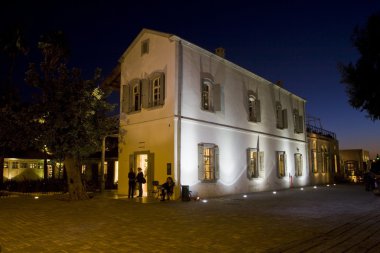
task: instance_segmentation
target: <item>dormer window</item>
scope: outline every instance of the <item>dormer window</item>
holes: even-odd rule
[[[145,54],[148,54],[149,52],[149,39],[147,39],[141,42],[141,56]]]

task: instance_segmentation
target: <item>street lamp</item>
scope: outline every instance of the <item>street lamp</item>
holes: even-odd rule
[[[110,135],[105,135],[102,139],[101,159],[100,179],[100,192],[104,192],[105,186],[104,172],[105,156],[105,146],[106,138],[109,137],[118,137],[118,134],[108,134]]]

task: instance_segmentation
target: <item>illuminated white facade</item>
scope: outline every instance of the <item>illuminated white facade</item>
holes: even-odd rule
[[[151,192],[152,181],[164,182],[167,176],[172,176],[177,185],[176,196],[179,196],[179,186],[188,185],[193,194],[203,197],[298,187],[310,184],[310,174],[308,166],[308,146],[304,124],[305,100],[274,84],[224,59],[176,36],[144,29],[133,42],[120,59],[121,79],[121,101],[119,155],[119,194],[127,194],[129,168],[141,167],[146,175],[145,194]]]

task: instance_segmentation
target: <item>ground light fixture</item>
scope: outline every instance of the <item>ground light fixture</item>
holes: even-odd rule
[[[312,187],[315,189],[317,189],[317,186]]]
[[[276,194],[278,193],[275,191],[273,191],[274,196]]]
[[[302,191],[305,189],[302,187],[299,189]]]
[[[37,196],[35,196],[34,199],[39,199],[39,197]]]
[[[329,183],[328,185],[327,183],[327,187],[330,187]]]
[[[243,198],[247,198],[247,195],[243,195]]]
[[[204,203],[207,203],[209,201],[205,199],[201,201]]]

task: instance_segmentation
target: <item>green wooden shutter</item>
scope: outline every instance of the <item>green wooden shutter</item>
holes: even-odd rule
[[[288,128],[288,120],[287,113],[287,109],[283,109],[282,113],[283,117],[283,129]]]
[[[261,111],[260,100],[256,100],[255,102],[256,112],[256,122],[261,122]]]
[[[277,128],[282,129],[283,129],[283,118],[282,107],[280,102],[276,102],[276,122]]]
[[[216,111],[221,111],[221,85],[219,84],[214,84],[213,87],[212,96],[213,94],[213,110]]]
[[[298,128],[299,132],[299,133],[303,133],[304,130],[303,129],[304,123],[303,116],[299,116],[298,119],[298,124],[299,130]]]
[[[203,158],[204,145],[202,144],[198,144],[198,179],[202,181],[205,179],[204,164],[204,156]]]
[[[142,85],[142,93],[141,91],[142,99],[142,107],[145,108],[149,108],[149,81],[148,79],[144,79],[141,81]]]
[[[258,159],[259,172],[259,176],[260,178],[264,178],[265,174],[264,163],[264,152],[259,152]]]
[[[250,154],[251,150],[249,147],[246,151],[247,157],[247,176],[250,180],[252,177],[252,172],[250,164]]]
[[[160,102],[159,100],[160,105],[164,105],[165,97],[165,77],[164,73],[161,73],[160,76]]]
[[[215,180],[218,180],[220,178],[219,167],[219,151],[218,146],[214,146],[215,158],[215,164],[214,162],[215,169],[214,167],[215,171]]]
[[[148,156],[148,163],[147,174],[146,176],[148,196],[152,195],[153,191],[153,181],[155,180],[154,177],[155,173],[154,172],[154,155],[153,153],[149,153]]]
[[[125,85],[122,86],[122,112],[124,113],[128,113],[129,111],[129,86],[125,84]]]

